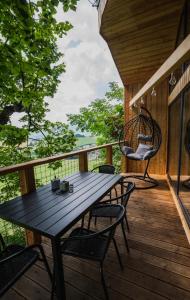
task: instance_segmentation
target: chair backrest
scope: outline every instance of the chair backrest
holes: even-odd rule
[[[116,173],[115,172],[115,167],[113,165],[109,164],[103,164],[105,165],[101,165],[97,167],[92,170],[93,171],[97,169],[98,169],[99,173],[112,174]]]
[[[124,181],[123,186],[125,190],[125,192],[122,196],[121,194],[121,204],[126,208],[127,205],[131,194],[134,190],[135,188],[135,184],[132,182],[125,182]]]
[[[100,231],[93,233],[88,234],[84,236],[85,235],[77,236],[72,236],[67,239],[66,238],[66,242],[70,240],[75,240],[92,239],[92,240],[97,238],[97,237],[101,236],[105,238],[107,243],[105,248],[104,251],[104,255],[105,255],[109,246],[110,242],[114,235],[117,225],[121,223],[125,215],[125,209],[123,205],[117,204],[110,204],[110,208],[111,207],[113,206],[116,210],[117,207],[118,211],[117,217],[115,221],[115,222]],[[101,209],[101,205],[100,207],[95,208],[97,209]]]

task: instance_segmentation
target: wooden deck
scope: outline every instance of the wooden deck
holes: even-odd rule
[[[126,254],[123,238],[119,229],[117,231],[117,239],[125,268],[121,271],[118,264],[114,249],[110,247],[105,263],[105,274],[111,300],[137,299],[148,299],[152,300],[171,299],[181,300],[190,299],[190,249],[183,229],[170,193],[166,181],[161,180],[159,187],[154,189],[134,192],[130,200],[128,208],[128,218],[131,231],[128,236],[130,248],[130,254]],[[100,276],[97,264],[69,257],[64,257],[64,263],[67,299],[71,300],[104,299],[104,295],[100,281]],[[50,299],[50,294],[51,286],[46,273],[41,262],[39,262],[27,272],[7,294],[1,299],[12,300],[22,300],[20,299],[41,300]],[[44,240],[44,246],[50,263],[52,266],[51,251],[48,240]],[[98,228],[104,224],[98,223]]]

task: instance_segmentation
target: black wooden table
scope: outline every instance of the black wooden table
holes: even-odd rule
[[[44,186],[29,194],[15,198],[0,205],[0,217],[3,219],[35,232],[37,232],[51,239],[56,281],[56,290],[58,299],[66,299],[64,281],[64,274],[62,260],[62,256],[60,250],[60,237],[69,229],[81,218],[86,214],[95,203],[103,198],[112,188],[116,184],[122,179],[122,175],[114,175],[86,172],[81,172],[65,178],[74,185],[74,193],[65,193],[61,195],[57,195],[54,191],[52,193],[50,184]]]

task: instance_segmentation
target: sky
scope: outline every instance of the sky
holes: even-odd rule
[[[52,121],[58,121],[67,122],[66,113],[78,113],[80,108],[88,105],[90,102],[99,97],[103,97],[108,87],[108,83],[111,81],[117,81],[121,86],[121,81],[107,45],[99,33],[98,18],[98,13],[96,8],[91,6],[88,0],[80,0],[76,12],[68,12],[67,14],[63,14],[62,9],[58,9],[58,20],[62,21],[66,19],[71,22],[74,28],[68,32],[68,35],[61,40],[58,41],[59,50],[64,53],[64,61],[66,65],[66,72],[60,78],[61,82],[53,99],[48,100],[50,112],[47,114],[47,118]]]
[[[63,13],[62,8],[58,8],[57,17],[58,21],[63,21],[67,20],[71,22],[74,27],[63,38],[58,40],[58,45],[59,49],[64,55],[64,62],[66,65],[66,71],[60,78],[61,82],[58,87],[57,91],[53,98],[46,99],[49,104],[50,113],[48,111],[46,118],[51,121],[67,122],[66,114],[73,113],[79,113],[79,109],[86,106],[95,99],[103,97],[108,88],[108,82],[115,81],[122,85],[121,81],[108,47],[106,43],[99,34],[98,15],[97,9],[90,4],[87,0],[79,0],[76,12],[70,11],[67,13]],[[11,119],[13,124],[19,126],[19,120],[22,114],[14,114]]]

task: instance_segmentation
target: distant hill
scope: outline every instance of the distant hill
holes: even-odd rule
[[[84,148],[93,145],[91,146],[96,145],[96,143],[97,137],[90,136],[86,136],[82,134],[78,133],[76,133],[75,136],[77,139],[76,144],[76,148],[84,146]],[[36,139],[37,140],[41,140],[43,137],[44,136],[40,133],[34,133],[30,135],[30,139],[31,143],[34,143]]]

